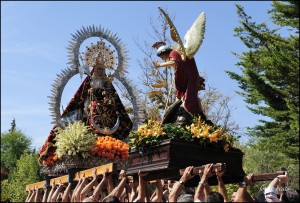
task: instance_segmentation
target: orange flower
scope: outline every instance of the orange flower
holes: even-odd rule
[[[129,156],[129,146],[128,144],[116,139],[109,136],[104,136],[98,138],[96,142],[96,147],[94,147],[91,151],[92,154],[107,158],[113,159],[114,158],[120,159],[121,157],[125,159],[126,157],[128,160]]]

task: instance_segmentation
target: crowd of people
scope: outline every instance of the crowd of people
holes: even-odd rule
[[[244,177],[243,182],[240,183],[238,188],[233,193],[229,200],[227,191],[222,179],[223,172],[217,170],[213,171],[213,164],[206,164],[203,170],[199,170],[200,182],[196,188],[185,187],[185,183],[192,178],[193,166],[187,167],[184,172],[179,181],[163,180],[155,180],[154,187],[150,187],[150,183],[143,178],[148,174],[139,172],[137,180],[131,176],[127,176],[125,171],[121,170],[119,176],[118,181],[114,182],[112,174],[107,171],[98,176],[96,169],[93,169],[93,174],[92,178],[87,178],[84,173],[78,173],[78,177],[79,181],[73,187],[72,183],[65,185],[58,181],[58,183],[53,182],[50,187],[44,187],[43,190],[37,188],[29,191],[26,202],[231,202],[299,202],[299,193],[288,194],[284,188],[289,178],[287,172],[274,178],[265,189],[262,197],[252,197],[247,190],[247,187],[254,184],[253,179],[253,174],[249,174]],[[218,182],[218,191],[212,191],[208,183],[208,179],[215,175]]]

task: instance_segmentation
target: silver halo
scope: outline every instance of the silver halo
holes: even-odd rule
[[[107,29],[102,28],[101,26],[97,27],[93,26],[83,27],[74,34],[72,34],[72,40],[67,48],[68,52],[68,64],[71,66],[61,71],[61,74],[57,74],[57,78],[55,80],[51,90],[52,94],[48,97],[50,100],[49,105],[50,115],[53,119],[52,124],[57,124],[61,119],[60,104],[61,106],[61,97],[64,89],[68,81],[75,75],[79,73],[78,67],[80,67],[79,58],[79,50],[81,45],[83,41],[91,37],[99,37],[104,39],[110,42],[114,47],[117,52],[118,60],[118,65],[113,75],[112,76],[118,79],[126,88],[131,98],[131,102],[133,106],[134,115],[133,130],[137,129],[138,124],[142,122],[143,116],[139,114],[142,113],[140,101],[138,99],[138,92],[128,79],[126,77],[128,62],[127,64],[128,57],[128,53],[125,46],[117,36],[117,34],[112,32]]]

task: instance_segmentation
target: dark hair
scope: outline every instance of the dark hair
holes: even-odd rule
[[[218,192],[210,192],[207,197],[206,202],[224,202],[224,197]]]
[[[264,192],[260,192],[256,197],[256,200],[259,202],[267,202],[265,198],[265,196]]]
[[[284,194],[282,200],[283,198],[284,202],[299,202],[299,195],[296,191],[292,191],[293,190],[289,191],[286,191]]]
[[[105,200],[105,202],[120,202],[120,200],[115,196],[108,196]]]
[[[178,202],[194,202],[194,199],[192,195],[190,194],[184,194],[180,195],[177,199]]]

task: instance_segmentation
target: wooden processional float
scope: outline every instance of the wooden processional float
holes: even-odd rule
[[[179,180],[180,176],[180,171],[188,166],[199,167],[209,163],[213,163],[222,170],[226,169],[223,177],[225,183],[239,183],[245,175],[242,166],[243,153],[239,149],[231,148],[225,151],[221,148],[206,147],[195,143],[182,142],[174,139],[166,139],[162,142],[143,151],[138,147],[130,149],[127,143],[129,142],[128,135],[132,132],[138,131],[145,119],[143,108],[136,88],[126,76],[128,55],[124,45],[115,33],[101,27],[90,26],[84,27],[73,34],[68,48],[68,67],[58,74],[53,84],[49,103],[54,125],[39,153],[39,161],[42,166],[40,172],[48,176],[46,180],[38,183],[27,185],[26,190],[32,189],[35,185],[39,188],[45,185],[49,186],[54,181],[61,180],[63,183],[77,181],[76,176],[79,171],[86,173],[86,177],[90,176],[93,168],[97,167],[97,173],[101,174],[106,168],[117,177],[118,172],[122,169],[126,170],[126,175],[136,177],[139,170],[149,174],[144,178],[149,181],[159,179]],[[76,150],[62,155],[59,143],[60,134],[57,129],[69,129],[71,125],[78,121],[89,127],[91,132],[97,135],[97,145],[88,153],[82,154]],[[183,60],[194,56],[202,42],[205,29],[205,14],[201,13],[188,32],[185,39],[189,39],[183,45],[176,28],[166,13],[160,8],[170,26],[171,36],[178,44],[178,51],[182,54]],[[64,89],[69,80],[79,73],[83,81],[65,109],[61,112],[61,97]],[[115,87],[116,80],[129,95],[132,108],[131,117],[127,112]],[[150,95],[163,95],[163,83],[152,84],[153,90]],[[95,36],[99,40],[86,47],[85,53],[80,50],[85,40]],[[194,187],[199,178],[196,176],[186,184]],[[212,178],[209,183],[214,186],[217,182]],[[172,105],[167,112],[172,112]]]

